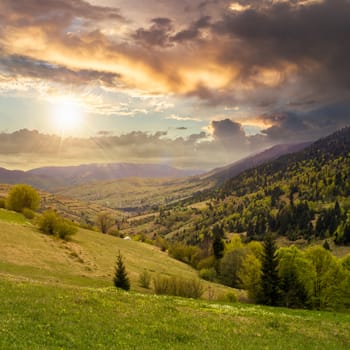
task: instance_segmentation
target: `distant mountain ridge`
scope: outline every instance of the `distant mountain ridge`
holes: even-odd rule
[[[0,168],[0,183],[12,184],[21,183],[25,183],[43,190],[50,190],[65,187],[78,185],[90,182],[110,180],[132,177],[149,178],[178,178],[191,176],[201,174],[202,170],[184,169],[180,169],[164,164],[145,164],[123,163],[108,163],[106,164],[84,164],[76,166],[56,166],[38,168],[27,171],[13,170],[8,170],[4,168]]]

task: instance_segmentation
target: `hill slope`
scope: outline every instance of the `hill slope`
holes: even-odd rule
[[[91,231],[80,229],[77,234],[73,236],[72,241],[67,242],[42,234],[29,222],[25,221],[22,215],[0,209],[0,276],[6,276],[16,280],[27,280],[82,286],[111,286],[115,267],[116,257],[120,251],[123,257],[131,282],[132,290],[149,292],[138,285],[139,274],[146,270],[153,276],[160,274],[167,276],[181,276],[188,279],[197,279],[197,272],[189,266],[169,257],[167,253],[161,251],[156,247],[144,243],[127,240]],[[228,289],[223,286],[211,284],[218,295],[227,293]],[[209,285],[205,281],[204,285]]]
[[[149,232],[158,232],[164,237],[194,245],[202,245],[203,232],[210,232],[213,225],[218,224],[222,225],[226,233],[240,233],[248,239],[262,239],[266,232],[274,232],[279,235],[287,236],[291,240],[302,238],[306,240],[317,239],[335,239],[338,244],[350,244],[350,204],[349,200],[350,190],[350,128],[346,128],[318,141],[299,152],[284,156],[244,172],[226,182],[217,190],[194,196],[192,203],[206,200],[200,204],[193,204],[189,206],[161,212],[154,220],[148,224]],[[132,230],[139,230],[136,219],[132,226]],[[140,220],[140,228],[146,229],[141,225],[145,222]]]
[[[311,142],[303,142],[305,143],[285,144],[277,145],[270,148],[264,151],[251,156],[245,158],[229,165],[224,167],[215,169],[208,173],[200,176],[202,179],[209,178],[214,179],[221,183],[230,179],[238,175],[244,171],[258,166],[269,161],[272,161],[284,155],[291,154],[302,150],[311,144]]]
[[[348,328],[350,321],[349,315],[325,312],[297,311],[248,305],[219,304],[193,300],[127,293],[113,289],[97,289],[75,288],[29,283],[20,283],[0,279],[0,292],[2,303],[0,318],[0,348],[9,350],[36,349],[154,349],[218,349],[253,350],[257,349],[310,350],[322,349],[343,350],[349,349],[350,343]]]
[[[161,206],[167,206],[188,199],[195,194],[210,190],[219,186],[226,180],[235,176],[246,170],[261,164],[266,161],[275,159],[282,155],[294,152],[304,148],[310,143],[294,144],[278,145],[253,156],[245,158],[239,161],[222,168],[215,169],[205,174],[189,177],[176,179],[128,178],[116,180],[101,181],[78,185],[60,189],[57,193],[65,196],[96,203],[110,208],[139,213],[145,212]]]

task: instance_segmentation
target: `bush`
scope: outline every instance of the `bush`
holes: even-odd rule
[[[236,294],[232,292],[230,292],[226,294],[226,298],[228,302],[233,303],[237,302],[238,300]]]
[[[181,261],[194,267],[196,267],[199,261],[200,257],[200,250],[198,247],[194,246],[188,246],[184,244],[180,243],[176,243],[169,248],[169,255],[175,259]]]
[[[61,239],[67,240],[71,236],[77,232],[77,228],[74,224],[63,218],[55,212],[51,210],[44,212],[39,220],[39,230],[46,234],[55,236]]]
[[[6,204],[7,208],[14,211],[18,212],[22,212],[25,207],[34,211],[35,211],[39,208],[40,204],[40,197],[37,191],[32,187],[28,185],[14,185],[9,192]]]
[[[139,285],[143,288],[149,289],[150,287],[151,278],[151,274],[148,271],[144,270],[139,276]]]
[[[213,268],[203,268],[205,269],[201,269],[199,273],[199,277],[205,280],[210,281],[214,281],[216,279],[217,275],[216,270]]]
[[[203,269],[207,269],[211,268],[215,266],[215,257],[213,256],[209,256],[199,261],[197,265],[197,269],[199,270]]]
[[[107,233],[109,235],[116,237],[120,237],[120,232],[117,228],[113,227],[109,229]]]
[[[30,220],[34,219],[36,215],[34,211],[30,209],[26,208],[25,207],[22,211],[22,213],[25,217],[26,218]]]
[[[153,280],[154,287],[154,291],[156,294],[178,296],[188,298],[199,298],[203,295],[204,289],[202,283],[197,279],[186,279],[179,277],[165,277],[158,275]]]
[[[4,198],[0,198],[0,208],[4,208],[2,209],[6,208],[6,199]]]

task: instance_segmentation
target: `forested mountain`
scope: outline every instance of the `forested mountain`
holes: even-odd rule
[[[225,233],[241,233],[246,240],[262,239],[267,232],[273,232],[287,237],[291,240],[302,238],[309,240],[313,238],[323,239],[327,238],[334,239],[337,244],[350,244],[350,128],[346,128],[316,142],[299,152],[283,156],[275,160],[246,171],[224,183],[217,191],[205,194],[206,204],[197,205],[193,204],[187,207],[179,206],[170,210],[162,209],[151,230],[173,241],[181,241],[191,245],[203,246],[205,240],[213,236],[212,232],[214,225],[219,225]],[[202,200],[204,196],[197,196]]]
[[[226,181],[238,175],[244,171],[258,166],[266,162],[275,160],[283,155],[285,155],[297,152],[305,148],[311,144],[311,142],[305,142],[301,143],[285,144],[276,145],[263,151],[253,155],[245,158],[221,168],[217,168],[201,176],[202,180],[207,178],[215,180],[221,183]]]

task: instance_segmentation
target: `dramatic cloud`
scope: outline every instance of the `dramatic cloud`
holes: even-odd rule
[[[29,142],[23,150],[36,149],[39,154],[62,152],[73,159],[80,152],[87,159],[96,159],[97,150],[105,155],[110,146],[112,158],[176,159],[180,164],[203,164],[207,167],[220,162],[228,162],[272,144],[289,141],[315,139],[350,123],[350,62],[350,2],[346,0],[235,0],[187,0],[183,1],[129,0],[1,0],[0,5],[0,96],[4,107],[0,113],[1,130],[15,130],[14,125],[30,111],[32,116],[40,112],[42,123],[34,126],[44,133],[26,135],[21,132],[20,137]],[[47,118],[42,109],[32,110],[23,106],[28,99],[39,105],[42,100],[70,95],[81,104],[85,114],[96,118],[91,135],[95,135],[97,130],[118,131],[121,136],[100,133],[97,138],[61,140],[43,135],[51,129],[43,127]],[[0,135],[4,153],[11,154],[11,142],[22,144],[15,134],[7,133]],[[129,117],[127,128],[115,119]],[[201,132],[208,124],[211,140]],[[155,130],[168,130],[171,135],[159,133]]]

